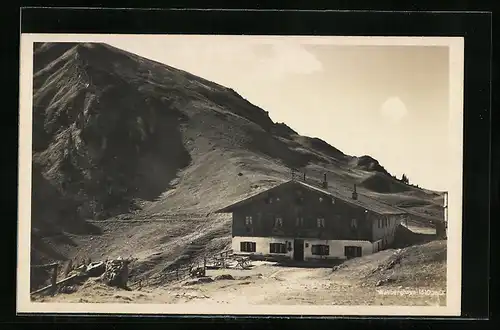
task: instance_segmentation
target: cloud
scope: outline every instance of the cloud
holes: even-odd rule
[[[282,77],[291,74],[309,74],[322,71],[323,67],[322,63],[312,53],[307,50],[300,44],[296,42],[279,42],[272,45],[272,53],[266,57],[260,59],[258,63],[259,69],[274,77]]]
[[[176,58],[176,62],[191,62],[191,66],[194,68],[195,61],[199,67],[201,62],[205,63],[205,68],[211,66],[210,70],[220,70],[224,68],[236,67],[240,70],[244,67],[244,73],[256,79],[278,79],[285,78],[293,74],[308,74],[321,71],[323,67],[321,62],[310,52],[305,49],[301,44],[296,41],[275,40],[273,43],[250,43],[243,39],[209,43],[205,42],[200,42],[197,44],[186,44],[172,51],[171,55]]]
[[[405,104],[401,100],[400,98],[396,97],[389,97],[381,106],[380,110],[382,115],[388,118],[394,122],[398,122],[407,115],[408,111]]]
[[[309,74],[322,71],[323,67],[322,63],[297,40],[285,40],[281,39],[269,40],[253,40],[249,38],[239,38],[207,36],[197,36],[188,38],[170,38],[144,39],[137,43],[127,40],[120,43],[116,42],[115,45],[141,55],[190,72],[197,75],[224,83],[234,79],[236,72],[241,74],[240,79],[248,81],[286,79],[293,75]]]

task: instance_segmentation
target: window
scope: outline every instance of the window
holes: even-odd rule
[[[319,197],[319,202],[323,202],[324,198],[323,200],[323,197]]]
[[[378,228],[381,228],[381,219],[378,219]]]
[[[246,216],[245,219],[245,224],[247,225],[251,225],[252,223],[252,216]]]
[[[335,204],[335,200],[332,196],[331,201],[332,202],[330,203]]]
[[[255,252],[256,250],[256,243],[254,242],[240,242],[240,248],[241,252]]]
[[[325,226],[325,222],[324,218],[317,218],[317,227],[320,228],[324,228]]]
[[[352,219],[351,222],[351,229],[357,229],[358,224],[357,223],[357,219]]]
[[[280,200],[280,198],[278,197],[276,197],[276,201],[279,202]]]
[[[298,227],[302,227],[304,224],[304,218],[302,217],[297,217],[296,222],[296,226]]]
[[[345,246],[344,249],[344,255],[348,258],[358,257],[362,256],[362,251],[361,247],[357,246]]]
[[[286,253],[286,244],[284,243],[270,243],[270,253]]]
[[[283,221],[281,217],[276,217],[275,220],[274,226],[277,227],[282,227],[283,225]]]
[[[329,246],[327,245],[312,245],[311,247],[311,251],[313,255],[329,255]]]

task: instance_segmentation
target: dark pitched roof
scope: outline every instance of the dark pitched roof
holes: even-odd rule
[[[297,184],[307,189],[315,191],[325,195],[339,199],[347,203],[361,207],[381,215],[393,215],[406,214],[407,212],[375,199],[363,195],[358,192],[358,198],[355,200],[351,198],[351,192],[344,191],[333,189],[334,188],[324,189],[301,181],[291,180],[281,183],[276,186],[239,201],[217,211],[217,213],[221,213],[230,212],[240,206],[247,204],[261,196],[261,195],[284,185]]]

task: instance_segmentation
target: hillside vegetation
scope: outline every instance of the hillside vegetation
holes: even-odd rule
[[[33,106],[33,137],[32,262],[77,257],[100,258],[104,256],[129,253],[142,257],[144,271],[156,271],[172,260],[190,240],[198,239],[210,250],[222,249],[229,241],[229,218],[213,215],[213,211],[290,178],[291,167],[306,171],[308,180],[319,182],[326,172],[331,187],[348,193],[354,183],[358,184],[358,192],[413,211],[418,216],[441,219],[440,194],[407,185],[393,178],[376,160],[369,156],[354,157],[346,154],[318,138],[301,136],[284,123],[274,123],[266,111],[250,103],[233,90],[175,68],[128,53],[105,44],[87,43],[44,43],[35,45],[34,57]]]

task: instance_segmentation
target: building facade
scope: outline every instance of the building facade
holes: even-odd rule
[[[234,254],[279,260],[284,259],[301,261],[331,259],[342,259],[361,256],[375,252],[385,248],[392,243],[396,226],[400,223],[404,212],[358,194],[354,188],[351,197],[343,196],[330,192],[325,179],[321,188],[300,181],[292,180],[229,206],[218,212],[232,212],[232,246]]]

